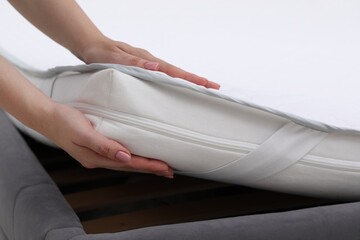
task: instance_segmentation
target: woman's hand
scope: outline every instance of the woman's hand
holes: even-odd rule
[[[219,89],[220,85],[216,83],[207,80],[207,79],[185,71],[166,62],[154,56],[145,50],[133,47],[122,42],[114,41],[106,37],[94,24],[74,0],[51,1],[43,0],[9,0],[12,5],[26,18],[35,26],[51,38],[69,50],[80,59],[87,63],[113,63],[139,67],[163,72],[173,77],[181,78],[202,86],[209,88]]]
[[[66,48],[83,61],[87,63],[114,63],[145,68],[151,70],[161,71],[173,77],[181,78],[205,87],[219,89],[220,85],[216,83],[208,81],[207,79],[185,71],[166,62],[160,59],[155,57],[145,50],[133,47],[125,43],[114,41],[106,37],[95,25],[74,0],[51,1],[45,0],[37,0],[35,3],[31,0],[9,0],[10,3],[26,18],[35,26],[51,38]]]
[[[181,78],[194,83],[208,88],[219,89],[221,85],[210,81],[205,78],[196,75],[183,70],[168,63],[154,56],[146,50],[140,48],[136,48],[128,44],[121,42],[112,40],[105,37],[100,37],[100,39],[85,46],[76,53],[77,56],[86,63],[112,63],[133,66],[162,72],[174,77]]]
[[[75,109],[55,102],[55,106],[45,121],[52,122],[44,130],[43,134],[45,135],[66,151],[86,168],[105,168],[115,170],[127,171],[144,172],[151,173],[169,178],[173,178],[173,171],[162,161],[131,155],[127,149],[119,143],[113,140],[108,139],[96,131],[90,122],[82,113]]]
[[[14,66],[0,56],[0,107],[29,127],[41,133],[67,152],[84,166],[88,168],[105,168],[117,170],[144,172],[152,173],[172,179],[173,173],[171,168],[161,161],[131,155],[127,149],[119,143],[109,139],[97,132],[89,121],[82,113],[75,109],[59,103],[56,103],[44,94],[20,74]]]

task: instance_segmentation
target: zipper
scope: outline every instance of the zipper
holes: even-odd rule
[[[104,110],[96,106],[84,103],[66,103],[69,105],[77,109],[86,114],[91,114],[103,117],[148,131],[184,141],[225,151],[235,152],[244,155],[248,154],[258,148],[259,144],[248,143],[220,138],[199,133],[160,122],[130,114],[108,109]],[[314,167],[326,168],[330,169],[350,171],[360,171],[360,162],[323,157],[312,155],[307,155],[296,163],[299,164]]]
[[[315,167],[327,168],[335,170],[349,171],[356,172],[360,171],[360,162],[358,162],[347,160],[343,160],[325,157],[321,157],[312,155],[307,155],[301,160],[297,163],[304,165]]]
[[[116,111],[108,109],[104,110],[99,107],[84,103],[67,103],[67,105],[71,106],[77,109],[86,114],[92,114],[96,116],[100,116],[128,125],[143,129],[148,131],[177,139],[183,141],[190,142],[201,145],[221,150],[239,153],[243,155],[247,154],[255,149],[260,145],[225,139],[207,135],[190,130],[185,129],[181,128],[157,121],[146,118],[141,117],[127,113]]]

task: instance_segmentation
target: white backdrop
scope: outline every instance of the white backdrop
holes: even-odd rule
[[[101,30],[110,37],[144,48],[156,55],[183,68],[222,84],[223,90],[244,99],[316,120],[344,127],[360,129],[360,0],[305,0],[301,1],[281,0],[268,1],[264,0],[241,1],[237,0],[130,0],[108,0],[88,1],[82,0],[78,2]],[[24,20],[6,1],[0,1],[0,46],[17,57],[37,68],[45,69],[59,65],[79,64],[80,62],[64,49],[50,40]]]

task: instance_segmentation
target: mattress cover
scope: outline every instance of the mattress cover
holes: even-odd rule
[[[134,154],[165,161],[180,174],[266,189],[306,195],[350,199],[360,197],[360,189],[358,185],[360,178],[360,132],[356,129],[343,128],[307,119],[270,108],[261,106],[227,95],[216,90],[208,89],[158,72],[154,72],[134,67],[106,64],[99,64],[59,67],[44,72],[32,70],[17,63],[20,69],[30,80],[46,94],[56,101],[75,107],[87,116],[99,132],[110,138],[120,141]],[[17,122],[18,126],[34,136],[42,137]]]

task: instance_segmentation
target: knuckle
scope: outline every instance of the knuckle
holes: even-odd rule
[[[116,61],[118,58],[118,54],[116,53],[110,53],[109,55],[108,53],[107,60],[108,61],[111,63],[117,62]]]
[[[137,51],[140,53],[145,54],[149,54],[151,53],[147,50],[142,48],[137,48]]]
[[[97,147],[97,153],[98,153],[103,156],[107,156],[106,157],[110,155],[111,149],[112,148],[108,145],[101,145]]]
[[[140,65],[141,61],[141,59],[137,57],[131,57],[129,60],[129,65],[133,66],[137,66]]]

